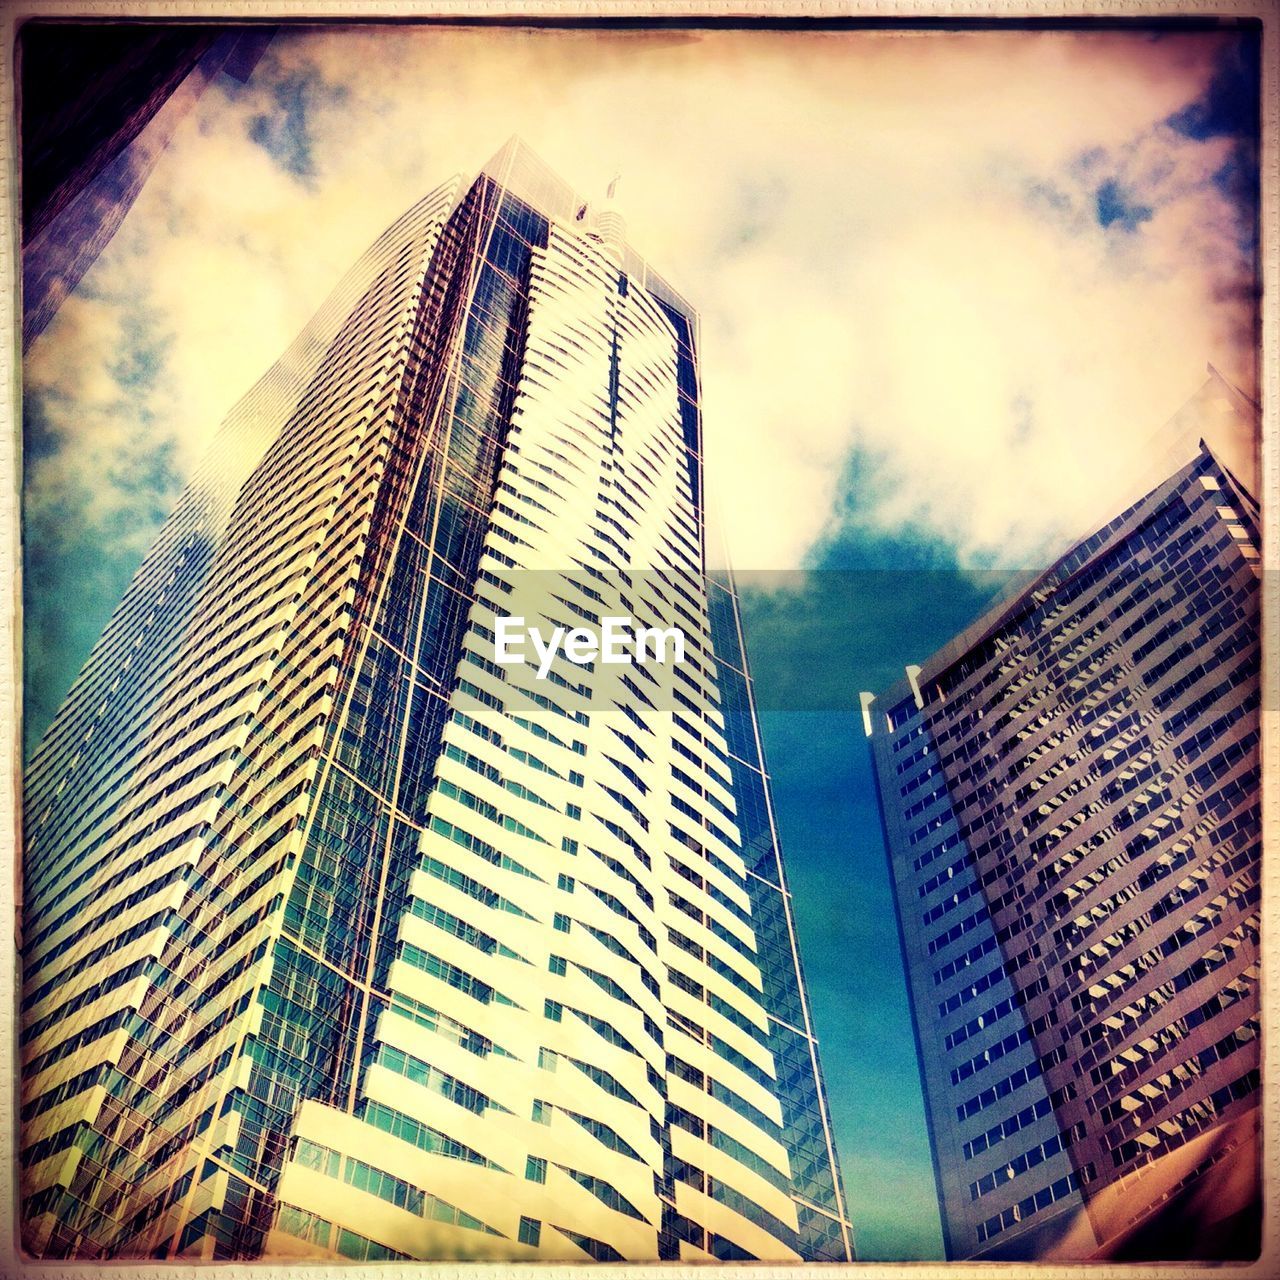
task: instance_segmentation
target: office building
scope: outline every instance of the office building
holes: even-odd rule
[[[986,615],[885,694],[863,699],[895,894],[947,1253],[952,1259],[1234,1257],[1256,1255],[1258,1223],[1260,797],[1259,793],[1259,512],[1249,494],[1204,443],[1183,468]]]
[[[645,1260],[850,1258],[852,1246],[774,823],[732,581],[705,574],[697,314],[626,243],[617,209],[582,199],[514,140],[472,182],[450,181],[426,197],[378,239],[283,357],[232,411],[31,760],[26,781],[22,1132],[23,1222],[28,1250],[47,1257]],[[569,629],[616,616],[683,634],[683,658],[638,665],[504,662],[496,640],[505,617]]]

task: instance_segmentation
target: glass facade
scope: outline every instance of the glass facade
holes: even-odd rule
[[[1185,1247],[1233,1257],[1257,1231],[1256,1129],[1259,1079],[1259,564],[1257,504],[1204,445],[1198,457],[882,696],[864,700],[906,964],[949,1257],[1125,1256],[1156,1216],[1188,1218],[1190,1198],[1199,1195],[1200,1235]]]
[[[514,141],[471,184],[448,183],[387,230],[285,357],[231,414],[210,463],[183,497],[30,765],[24,958],[23,1220],[27,1249],[44,1257],[638,1259],[849,1259],[852,1247],[768,793],[732,585],[704,576],[696,314],[622,240],[618,217],[591,208]],[[494,662],[497,619],[519,613],[566,626],[616,613],[685,628],[688,662],[619,671],[558,661],[544,673]]]
[[[747,871],[747,884],[769,1019],[769,1046],[777,1071],[777,1091],[783,1114],[803,1255],[814,1260],[839,1261],[853,1257],[853,1243],[806,993],[801,962],[771,802],[736,594],[730,575],[716,575],[709,596],[710,625],[718,663],[726,741]]]

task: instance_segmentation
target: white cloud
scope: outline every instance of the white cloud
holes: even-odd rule
[[[632,242],[702,310],[707,469],[737,565],[754,568],[795,566],[832,525],[840,467],[855,448],[880,461],[877,489],[864,495],[862,517],[881,530],[909,521],[953,542],[967,559],[1017,562],[1094,515],[1115,470],[1106,460],[1133,455],[1200,383],[1205,360],[1251,377],[1241,334],[1233,211],[1208,180],[1224,159],[1223,143],[1195,143],[1159,123],[1202,93],[1212,72],[1216,39],[1113,35],[663,34],[605,39],[573,34],[366,30],[278,38],[246,88],[214,87],[178,132],[119,235],[85,282],[107,296],[133,295],[169,338],[152,419],[188,467],[227,408],[302,325],[343,270],[391,219],[449,173],[473,171],[510,133],[519,133],[576,187],[599,191],[617,169]],[[75,397],[110,375],[108,300],[96,347],[77,336],[89,312],[73,300],[32,353],[37,380]],[[280,102],[306,81],[311,172],[296,178],[249,138],[255,116],[282,117]],[[1133,232],[1097,224],[1094,192],[1105,178],[1153,214]]]

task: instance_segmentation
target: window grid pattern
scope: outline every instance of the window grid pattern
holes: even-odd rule
[[[1257,1106],[1257,904],[1261,832],[1258,784],[1258,566],[1240,547],[1256,534],[1256,507],[1204,445],[1195,459],[913,674],[911,697],[895,691],[869,704],[869,725],[915,1018],[923,1051],[921,1069],[939,1175],[948,1256],[1007,1256],[1048,1217],[1083,1203],[1099,1241],[1119,1233],[1146,1210],[1139,1197],[1115,1212],[1098,1192],[1209,1129],[1247,1116]],[[1224,528],[1223,493],[1231,493],[1244,540]],[[993,1217],[985,1205],[1009,1200]]]

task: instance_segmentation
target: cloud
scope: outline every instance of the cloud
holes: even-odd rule
[[[27,382],[54,434],[45,441],[92,522],[128,495],[107,496],[115,470],[96,466],[127,419],[185,476],[225,412],[299,330],[343,271],[396,215],[450,173],[470,173],[515,132],[579,189],[599,192],[618,170],[631,241],[701,310],[708,488],[738,567],[783,568],[804,564],[851,519],[840,476],[852,454],[876,460],[855,517],[872,534],[908,527],[951,546],[962,564],[1026,563],[1082,524],[1082,507],[1103,504],[1142,468],[1147,441],[1201,382],[1206,359],[1250,383],[1255,302],[1247,233],[1253,213],[1224,175],[1241,163],[1236,37],[1129,33],[590,33],[389,28],[303,29],[278,36],[246,85],[221,76],[178,129],[119,233],[31,353]],[[130,388],[130,350],[151,343],[146,388]],[[156,522],[146,505],[136,527],[148,537]]]
[[[28,745],[33,745],[53,714],[179,492],[184,472],[175,462],[177,436],[167,426],[173,391],[166,370],[168,343],[152,314],[135,300],[103,291],[107,281],[100,273],[96,295],[83,291],[66,302],[58,316],[59,342],[35,346],[25,368],[23,530],[25,726]]]
[[[318,103],[327,101],[330,105],[343,105],[347,96],[344,86],[329,83],[308,69],[298,69],[282,74],[269,62],[264,73],[270,84],[270,102],[249,120],[247,132],[251,141],[264,148],[283,169],[301,179],[310,178],[314,172],[313,141],[311,134],[311,119]]]

